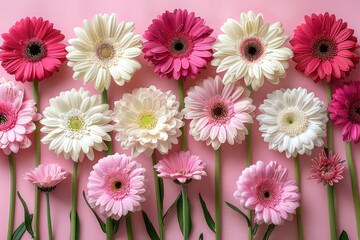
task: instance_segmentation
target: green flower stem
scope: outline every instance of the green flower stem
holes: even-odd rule
[[[248,167],[252,165],[252,144],[251,146],[252,140],[252,124],[248,124],[247,128],[248,130],[248,134],[246,138],[246,166]],[[252,226],[248,227],[248,240],[252,240],[253,239]],[[249,218],[251,222],[253,218],[253,213],[250,209],[247,213],[248,218]]]
[[[182,184],[182,202],[183,220],[183,232],[184,240],[188,240],[188,231],[189,233],[188,225],[189,227],[188,222],[190,218],[188,208],[189,210],[188,202],[187,198],[188,200],[187,186],[186,184]]]
[[[154,174],[155,188],[156,196],[157,212],[158,218],[159,232],[160,240],[163,240],[164,238],[164,231],[163,212],[163,207],[162,202],[160,196],[160,180],[158,176],[157,177],[157,172],[155,168],[154,168],[153,172]],[[156,160],[155,151],[152,155],[152,159],[153,167],[156,163]]]
[[[51,240],[53,239],[52,231],[51,214],[50,205],[50,201],[49,192],[47,192],[45,193],[46,197],[47,211],[47,215],[48,231],[48,239]]]
[[[34,138],[35,158],[35,167],[39,166],[41,158],[40,131],[40,125],[39,121],[36,121],[35,124],[36,128],[34,132]],[[35,196],[34,205],[34,210],[33,217],[34,215],[33,222],[33,229],[35,238],[33,239],[38,239],[39,221],[39,191],[37,187],[35,187],[35,191],[34,198]],[[37,111],[39,112],[40,108],[40,103],[39,92],[38,81],[35,79],[33,82],[33,97],[36,104]]]
[[[336,218],[335,211],[334,192],[334,188],[331,186],[327,184],[327,192],[328,206],[329,216],[330,230],[331,240],[337,240],[337,233]]]
[[[178,93],[180,105],[180,112],[184,107],[185,106],[184,99],[184,88],[183,81],[184,80],[181,79],[177,80],[178,84]],[[181,148],[183,151],[187,151],[188,149],[187,140],[186,129],[185,122],[185,118],[184,121],[184,125],[181,129],[182,133],[181,138]]]
[[[132,228],[131,215],[129,211],[128,213],[125,217],[126,224],[127,238],[128,240],[132,240],[133,238]]]
[[[301,207],[298,207],[296,210],[297,225],[298,235],[298,240],[302,240],[303,238],[303,231],[302,220]],[[299,192],[301,192],[300,181],[300,174],[299,161],[299,157],[298,155],[294,158],[295,166],[295,176],[296,182],[298,186]]]
[[[106,220],[106,240],[113,240],[114,238],[113,223],[113,221],[109,216]]]
[[[8,225],[7,240],[11,240],[12,238],[13,231],[14,225],[14,221],[15,205],[15,201],[16,183],[14,159],[12,152],[8,157],[9,162],[10,174],[10,203],[9,212]]]
[[[216,240],[220,240],[221,238],[221,176],[220,172],[221,172],[220,166],[221,156],[221,146],[216,150],[215,155],[215,238]]]
[[[101,94],[101,100],[102,104],[109,104],[108,101],[108,96],[107,91],[105,88]],[[107,155],[111,155],[113,152],[113,150],[112,141],[105,141],[105,143],[108,149],[107,151]]]
[[[76,217],[77,213],[77,200],[78,182],[78,163],[74,161],[73,166],[72,185],[72,201],[71,220],[71,240],[77,240],[76,237],[76,231],[77,225],[76,227],[77,221]]]
[[[328,144],[327,148],[330,150],[328,151],[333,151],[333,126],[332,121],[329,120],[327,123],[327,146]],[[332,98],[331,88],[329,83],[325,83],[326,91],[327,100],[330,101]]]
[[[358,181],[355,169],[355,167],[352,155],[351,147],[351,143],[349,142],[345,142],[347,160],[349,168],[351,183],[352,190],[353,196],[353,200],[354,204],[356,221],[357,227],[357,231],[358,239],[360,239],[360,208],[358,184]]]

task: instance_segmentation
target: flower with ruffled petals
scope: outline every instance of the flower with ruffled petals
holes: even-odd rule
[[[4,78],[0,78],[0,147],[7,156],[12,152],[17,153],[21,149],[25,149],[31,146],[31,142],[27,135],[33,132],[36,128],[34,122],[40,119],[41,115],[36,113],[35,100],[24,100],[24,89],[13,82],[5,80]]]
[[[93,170],[90,174],[87,185],[88,193],[88,199],[89,203],[93,208],[97,207],[102,215],[118,220],[129,212],[139,211],[141,207],[140,203],[145,201],[146,186],[145,169],[137,162],[124,154],[116,154],[105,157],[99,160],[97,164],[93,166]]]
[[[249,98],[250,92],[242,87],[237,83],[231,83],[224,85],[220,77],[216,75],[215,79],[209,77],[200,84],[192,88],[188,91],[188,95],[185,99],[185,107],[183,111],[186,119],[191,119],[190,126],[190,134],[194,137],[196,141],[206,141],[207,146],[211,144],[215,150],[219,148],[221,144],[227,142],[232,145],[236,142],[241,143],[245,138],[248,131],[245,124],[253,122],[253,112],[256,106],[252,105],[252,99]]]
[[[66,160],[70,158],[75,162],[82,161],[86,155],[89,160],[94,160],[94,154],[93,149],[99,151],[108,150],[104,141],[111,141],[110,133],[114,127],[110,125],[111,119],[111,112],[108,104],[101,104],[101,97],[97,95],[90,96],[90,92],[81,89],[77,91],[73,89],[69,91],[61,92],[60,95],[49,100],[50,106],[45,109],[43,113],[44,117],[41,121],[42,126],[41,131],[46,134],[41,140],[42,143],[49,144],[49,150],[54,150],[57,155],[62,154]]]
[[[141,36],[134,34],[134,22],[122,22],[118,23],[117,17],[114,13],[110,15],[104,14],[97,15],[91,20],[84,20],[84,28],[76,27],[74,30],[77,37],[69,40],[70,45],[66,48],[69,53],[67,54],[68,64],[74,71],[73,78],[78,79],[83,78],[85,83],[95,81],[95,88],[100,91],[109,88],[112,77],[116,83],[121,86],[130,81],[135,72],[141,68],[140,63],[134,58],[141,54]]]
[[[329,103],[329,111],[331,120],[337,125],[343,126],[342,132],[343,140],[346,141],[353,141],[357,144],[360,140],[360,82],[351,82],[346,84],[341,88],[336,89],[336,92],[332,95],[333,99]]]
[[[284,35],[284,31],[281,23],[277,22],[272,24],[265,23],[261,14],[255,15],[251,10],[247,13],[241,13],[239,22],[233,19],[228,19],[220,29],[225,33],[218,36],[219,42],[213,45],[215,51],[212,65],[217,66],[217,73],[225,71],[223,79],[224,84],[231,83],[243,78],[247,86],[251,86],[254,91],[263,85],[265,78],[274,84],[279,84],[279,79],[287,76],[285,71],[289,66],[288,61],[293,55],[292,51],[283,45],[288,41],[288,36]]]
[[[300,196],[298,188],[294,179],[287,179],[288,175],[287,169],[273,161],[267,164],[266,164],[261,161],[257,162],[244,170],[243,171],[237,182],[237,189],[234,194],[235,197],[245,209],[255,211],[254,221],[258,224],[262,224],[262,223],[279,225],[283,224],[284,220],[292,220],[293,216],[300,205]]]
[[[189,151],[185,152],[181,151],[180,152],[171,154],[165,157],[161,160],[154,166],[158,172],[158,176],[160,177],[172,179],[176,182],[175,183],[185,184],[189,183],[192,179],[201,180],[201,176],[206,176],[206,172],[204,171],[205,163],[200,157],[196,155],[192,155]]]
[[[216,40],[210,35],[214,30],[205,25],[205,21],[201,17],[196,17],[193,12],[189,14],[187,10],[176,9],[172,12],[167,11],[153,20],[151,24],[144,34],[145,41],[143,50],[145,59],[147,59],[150,65],[155,67],[154,72],[162,76],[172,77],[177,80],[185,77],[195,78],[201,69],[205,69],[207,65],[212,59],[212,43]]]
[[[355,66],[359,61],[359,55],[354,51],[360,47],[357,43],[357,38],[353,35],[354,30],[347,27],[347,23],[340,19],[336,19],[335,15],[327,13],[317,15],[305,16],[305,22],[299,26],[294,30],[294,37],[289,41],[293,47],[294,55],[293,59],[297,64],[296,69],[304,73],[305,76],[309,76],[316,82],[324,78],[328,83],[334,78],[343,78],[348,75],[350,70],[355,68]]]
[[[1,37],[5,40],[0,48],[0,61],[2,61],[2,67],[10,74],[15,75],[15,79],[22,82],[38,80],[42,80],[51,76],[54,72],[59,70],[59,68],[66,59],[66,54],[65,45],[60,43],[64,39],[64,35],[58,30],[53,28],[53,24],[46,20],[40,17],[38,18],[34,17],[30,18],[28,17],[17,22],[10,28],[9,33],[3,33]]]

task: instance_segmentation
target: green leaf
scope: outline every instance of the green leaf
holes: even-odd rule
[[[215,233],[215,223],[208,210],[206,204],[201,195],[200,193],[199,196],[199,197],[203,213],[207,224],[210,229]]]
[[[235,206],[230,203],[225,201],[226,204],[233,210],[238,213],[246,219],[248,227],[250,227],[251,229],[252,225],[250,220],[245,213]]]
[[[199,240],[203,240],[204,238],[203,237],[203,233],[201,233],[199,237]]]
[[[271,224],[268,226],[268,228],[263,238],[263,240],[268,240],[271,234],[276,226],[277,225]]]
[[[87,205],[93,213],[95,216],[103,232],[106,233],[106,226],[104,222],[98,215],[94,209],[92,208],[91,207],[89,203],[86,198],[85,193],[83,190],[82,194],[85,201]]]
[[[24,209],[24,213],[25,225],[26,229],[31,236],[33,239],[34,237],[34,233],[32,227],[32,218],[30,214],[26,203],[22,197],[21,196],[19,192],[17,192],[18,197],[20,200],[22,204]]]
[[[339,238],[339,240],[349,240],[349,238],[346,232],[346,231],[343,230]]]
[[[117,220],[113,220],[113,233],[116,234],[119,228],[120,220],[121,219]]]
[[[25,232],[26,231],[26,227],[25,222],[26,221],[22,222],[19,226],[15,231],[12,236],[11,240],[20,240]],[[34,214],[30,214],[31,221],[32,221],[33,215]]]
[[[170,211],[175,205],[180,197],[181,197],[181,192],[178,196],[167,210],[163,216],[163,220],[164,222],[167,215]]]
[[[256,224],[255,225],[252,229],[252,235],[255,236],[257,232],[259,226],[260,225]]]
[[[143,210],[142,213],[143,217],[147,232],[151,240],[160,240],[160,239],[150,220],[147,215]]]
[[[178,198],[177,205],[177,216],[179,224],[181,231],[183,234],[183,236],[185,236],[189,237],[192,227],[192,223],[190,213],[190,203],[189,198],[186,199],[187,203],[188,209],[186,210],[189,217],[187,223],[187,232],[184,232],[184,228],[183,224],[184,220],[183,211],[183,205],[182,200],[183,202],[183,197],[181,193],[180,192],[180,197]]]
[[[80,233],[80,223],[77,211],[76,214],[76,225],[75,230],[76,228],[75,233],[75,239],[79,239]],[[71,210],[70,212],[70,224],[71,222]]]

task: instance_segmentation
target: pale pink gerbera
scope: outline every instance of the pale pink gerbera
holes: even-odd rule
[[[351,82],[341,87],[343,88],[338,88],[331,98],[333,98],[329,103],[329,111],[331,120],[337,125],[343,126],[342,133],[344,141],[353,141],[357,144],[360,140],[360,82]]]
[[[3,33],[2,37],[4,40],[3,44],[0,48],[0,61],[2,61],[2,65],[9,74],[15,75],[16,80],[21,82],[38,80],[42,80],[51,76],[53,72],[58,70],[61,65],[66,59],[66,54],[65,45],[60,43],[64,39],[64,35],[58,30],[53,28],[53,24],[46,20],[40,17],[39,18],[33,17],[31,18],[27,17],[17,22],[10,28],[9,33]]]
[[[177,9],[172,12],[167,11],[153,20],[147,31],[143,35],[145,40],[143,47],[144,57],[148,60],[150,65],[155,67],[154,72],[162,76],[172,77],[177,80],[181,78],[189,77],[194,79],[200,70],[205,68],[212,59],[212,43],[216,40],[210,35],[214,30],[205,25],[204,19],[195,16],[193,12],[189,14],[186,10]]]
[[[257,163],[252,165],[244,170],[243,171],[237,182],[237,189],[234,194],[234,196],[246,209],[255,211],[254,221],[258,224],[262,224],[262,223],[278,225],[283,224],[284,220],[292,220],[293,215],[299,206],[300,195],[294,179],[287,179],[288,171],[276,162],[272,161],[266,165],[263,161],[258,161]]]
[[[204,171],[205,163],[200,157],[196,155],[192,155],[189,151],[185,152],[181,151],[180,152],[171,154],[165,157],[161,160],[154,166],[158,172],[158,176],[160,177],[172,179],[176,182],[174,183],[184,184],[189,183],[192,179],[201,180],[201,176],[206,176],[206,172]]]
[[[344,166],[338,154],[333,155],[331,151],[327,153],[324,149],[320,154],[318,158],[312,159],[312,164],[311,173],[314,174],[310,176],[309,179],[316,179],[318,183],[324,182],[322,183],[327,184],[331,185],[332,186],[340,180],[343,179],[343,175],[342,177]]]
[[[337,20],[334,14],[325,13],[317,15],[305,16],[305,22],[299,26],[294,30],[294,37],[289,41],[293,47],[294,56],[293,59],[297,64],[296,69],[304,73],[305,76],[310,76],[316,82],[322,79],[326,79],[327,82],[330,82],[332,78],[342,78],[349,73],[350,70],[355,68],[355,66],[359,61],[359,56],[355,51],[359,46],[357,43],[357,38],[353,36],[354,30],[347,27],[347,23],[340,19]]]
[[[146,200],[144,195],[146,191],[145,184],[145,169],[141,167],[141,165],[130,157],[123,154],[119,155],[117,152],[116,154],[105,157],[99,160],[97,164],[93,166],[93,170],[90,174],[87,186],[88,190],[88,200],[91,206],[99,208],[100,213],[106,217],[110,217],[114,219],[119,220],[121,216],[125,216],[130,211],[135,211],[140,209],[140,203]]]
[[[13,82],[5,80],[4,78],[0,78],[0,147],[7,156],[12,152],[17,153],[19,149],[24,149],[31,146],[31,142],[27,136],[35,130],[35,126],[34,121],[40,119],[40,114],[37,114],[34,100],[30,100],[24,101],[24,89]]]
[[[56,185],[58,184],[65,179],[66,179],[67,173],[61,169],[61,166],[57,164],[50,164],[46,165],[40,164],[39,166],[34,169],[31,170],[24,175],[24,179],[29,181],[38,187],[41,191],[45,192],[49,192],[55,189]]]
[[[194,137],[196,141],[206,141],[207,146],[211,144],[215,150],[219,148],[221,144],[227,142],[232,145],[236,142],[241,143],[245,138],[248,131],[245,124],[254,122],[252,116],[255,108],[250,97],[249,99],[250,92],[242,87],[237,83],[231,83],[224,85],[220,77],[216,75],[215,79],[211,78],[207,78],[200,84],[192,88],[188,91],[188,95],[185,99],[185,106],[184,111],[186,119],[191,119],[190,128],[190,134]]]

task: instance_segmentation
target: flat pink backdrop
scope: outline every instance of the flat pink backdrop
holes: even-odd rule
[[[97,13],[117,13],[119,20],[134,21],[136,34],[142,34],[154,18],[166,10],[172,11],[176,8],[186,9],[205,19],[208,25],[214,29],[214,38],[220,33],[220,28],[227,18],[239,19],[240,13],[252,10],[256,13],[263,13],[266,22],[282,21],[286,35],[292,36],[294,28],[303,22],[304,15],[314,13],[323,13],[327,11],[348,22],[349,26],[355,30],[355,35],[360,36],[360,25],[358,12],[360,5],[358,0],[331,1],[325,0],[302,1],[276,0],[263,1],[259,0],[246,1],[234,0],[209,1],[201,0],[154,0],[150,1],[142,0],[102,0],[61,1],[35,0],[30,1],[13,0],[2,3],[0,11],[0,33],[6,32],[19,19],[28,16],[40,16],[51,21],[66,36],[66,40],[75,37],[73,27],[82,26],[82,19],[91,19]],[[300,156],[302,196],[301,204],[303,213],[304,240],[329,240],[329,230],[326,191],[324,186],[308,179],[311,162],[309,156]],[[214,235],[206,225],[198,199],[198,192],[202,194],[214,216],[214,151],[201,142],[195,142],[190,135],[188,138],[190,149],[193,153],[201,156],[207,163],[206,169],[208,176],[199,181],[193,181],[189,186],[192,209],[193,228],[190,239],[198,239],[200,233],[204,233],[204,239],[214,239]],[[239,206],[233,197],[235,183],[245,166],[245,144],[234,146],[224,145],[222,153],[222,201],[228,201]],[[69,239],[70,226],[69,217],[71,206],[71,178],[67,178],[51,195],[54,239],[60,240]],[[111,103],[121,98],[123,93],[129,92],[138,87],[146,87],[152,84],[163,90],[171,90],[177,94],[177,83],[173,80],[158,77],[147,64],[142,55],[138,58],[143,67],[135,74],[131,82],[122,87],[113,84],[109,92]],[[97,161],[92,162],[86,159],[79,167],[79,193],[78,208],[81,225],[80,238],[86,240],[106,239],[95,218],[84,202],[80,192],[86,189],[87,179],[93,165]],[[40,83],[41,103],[40,111],[49,105],[49,99],[58,95],[60,91],[83,87],[95,93],[92,83],[84,86],[82,80],[76,81],[71,78],[73,71],[64,64],[58,73]],[[347,166],[344,173],[345,179],[336,187],[339,232],[345,228],[351,239],[356,239],[356,227],[349,174]],[[266,82],[261,89],[253,94],[255,106],[259,106],[268,93],[279,88],[304,87],[313,92],[325,102],[325,87],[322,82],[315,84],[294,69],[294,62],[291,61],[287,76],[277,87]],[[33,167],[34,152],[31,148],[26,151],[22,150],[15,156],[17,176],[17,188],[33,211],[33,186],[22,178],[24,172]],[[253,129],[253,160],[277,161],[289,169],[289,177],[293,177],[294,161],[275,151],[269,151],[258,130],[259,122],[255,121]],[[247,239],[247,227],[243,218],[222,203],[222,240]],[[0,169],[2,197],[0,199],[0,239],[6,239],[7,220],[8,216],[9,168],[6,156],[1,154]],[[157,226],[151,159],[142,156],[137,158],[147,170],[150,193],[142,208],[148,213],[152,222]],[[271,239],[282,240],[296,239],[296,220],[275,228]],[[72,163],[50,152],[47,145],[41,145],[42,163],[59,163],[66,171],[72,172]],[[167,218],[165,226],[166,238],[173,240],[182,239],[174,210]],[[134,239],[149,239],[140,212],[132,214]],[[165,179],[165,210],[179,194],[180,187]],[[45,199],[42,194],[40,202],[41,239],[47,239],[47,231],[45,205]],[[339,128],[335,127],[335,148],[345,160],[344,146]],[[17,199],[15,227],[23,221],[23,208]],[[115,239],[127,239],[125,231],[125,221],[122,221]],[[215,67],[210,67],[197,78],[199,79],[215,75]],[[360,68],[351,72],[347,80],[360,80]],[[355,161],[360,161],[360,152],[359,145],[353,145],[353,153]],[[32,83],[25,83],[28,99],[32,96]],[[115,151],[122,153],[130,153],[121,149],[118,142],[114,142]],[[185,90],[195,84],[197,80],[188,80],[185,84]],[[261,225],[257,239],[261,239],[266,227]],[[13,80],[4,70],[0,68],[0,75]],[[102,158],[103,153],[97,153],[96,159]],[[360,174],[360,164],[356,164],[358,173]],[[179,150],[179,146],[174,146],[173,151]],[[319,153],[319,149],[315,149],[314,156]],[[27,233],[23,239],[31,239]],[[333,85],[342,84],[340,80]]]

